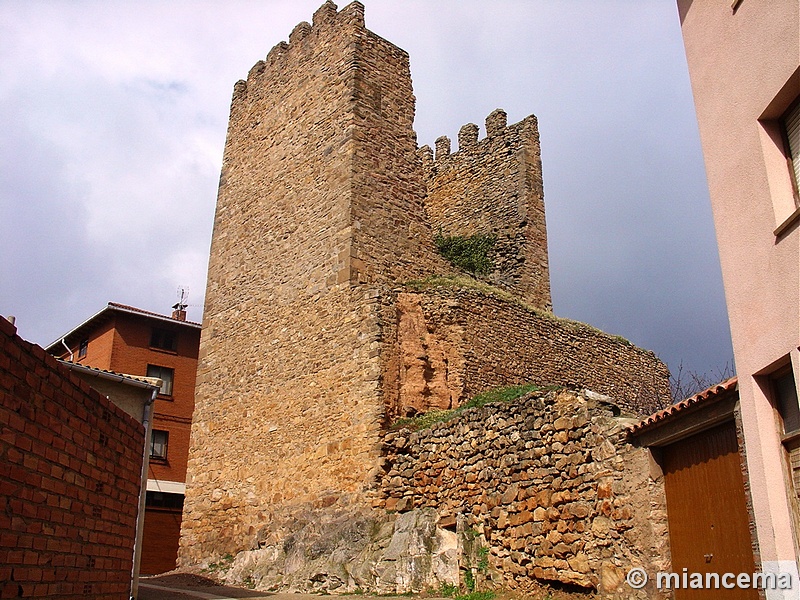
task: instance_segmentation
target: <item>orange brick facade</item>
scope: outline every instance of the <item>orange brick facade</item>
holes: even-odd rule
[[[0,517],[0,597],[126,599],[130,596],[134,541],[144,445],[144,427],[103,396],[90,388],[40,348],[21,339],[8,321],[0,319]]]
[[[149,366],[171,369],[173,373],[172,395],[160,395],[156,401],[152,427],[154,431],[167,432],[166,459],[151,455],[148,476],[148,504],[146,510],[141,570],[142,575],[160,573],[174,568],[180,527],[180,506],[176,506],[175,485],[185,483],[192,414],[194,409],[194,393],[200,333],[200,325],[115,304],[110,303],[108,307],[66,335],[65,340],[72,353],[72,360],[78,364],[129,375],[147,376]],[[173,351],[151,346],[153,328],[173,332],[177,343]],[[71,357],[59,339],[47,349],[65,359]],[[170,506],[160,506],[166,497]],[[85,355],[81,356],[81,344],[85,348]]]

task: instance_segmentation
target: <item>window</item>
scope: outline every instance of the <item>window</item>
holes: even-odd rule
[[[795,533],[800,530],[800,410],[795,382],[791,364],[773,371],[767,378],[768,389],[782,422],[782,440],[785,451],[785,458],[790,484],[787,491],[791,490],[789,494],[789,500],[796,529]]]
[[[184,496],[180,494],[152,491],[146,491],[146,506],[149,508],[175,509],[180,510],[183,508]]]
[[[793,373],[790,365],[770,376],[772,391],[776,406],[783,422],[783,430],[784,434],[794,433],[800,431],[800,408]]]
[[[793,176],[795,203],[796,206],[800,205],[800,193],[797,192],[800,185],[800,98],[786,111],[781,120],[782,129],[785,136],[787,151],[787,157]]]
[[[150,450],[150,459],[166,460],[167,458],[168,439],[169,435],[168,431],[154,429],[152,432]]]
[[[799,65],[773,97],[758,118],[767,187],[775,218],[775,227],[773,231],[777,241],[785,238],[785,233],[794,230],[800,222],[800,151],[800,98],[797,93],[800,88],[800,67]]]
[[[162,380],[162,383],[159,391],[160,395],[171,396],[173,389],[174,370],[170,368],[154,365],[147,365],[147,377],[158,378]]]
[[[80,342],[78,354],[78,359],[86,357],[88,349],[88,343],[89,343],[88,339],[85,339]]]
[[[167,329],[153,328],[151,335],[150,347],[173,352],[177,351],[177,332]]]

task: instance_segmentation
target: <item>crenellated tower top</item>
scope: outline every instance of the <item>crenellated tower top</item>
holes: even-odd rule
[[[427,186],[426,209],[433,230],[445,236],[462,236],[485,235],[496,239],[492,252],[494,269],[483,278],[538,307],[550,310],[551,304],[539,138],[536,117],[532,115],[515,124],[508,125],[506,111],[497,108],[485,118],[486,137],[479,139],[479,126],[469,122],[458,130],[458,150],[452,153],[450,137],[442,136],[435,141],[435,155],[429,146],[424,146],[417,151],[423,170]]]

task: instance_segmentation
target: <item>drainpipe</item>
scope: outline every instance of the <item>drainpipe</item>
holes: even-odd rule
[[[147,487],[147,478],[149,470],[150,441],[151,437],[152,408],[160,389],[156,388],[152,392],[151,398],[144,406],[142,423],[145,429],[145,442],[141,476],[139,504],[136,525],[130,600],[136,600],[138,595],[139,577],[144,525]]]
[[[69,362],[73,362],[73,360],[74,354],[66,343],[64,338],[62,338],[61,341],[62,344],[65,348],[69,354]]]

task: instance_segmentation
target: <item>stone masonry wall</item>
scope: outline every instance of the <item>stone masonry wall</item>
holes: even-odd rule
[[[450,140],[444,136],[437,140],[435,160],[427,146],[419,150],[425,167],[428,192],[426,207],[433,231],[448,235],[492,234],[497,238],[490,255],[496,268],[481,278],[512,293],[535,307],[550,310],[551,303],[540,144],[536,117],[530,116],[518,123],[506,126],[506,112],[498,109],[486,118],[486,137],[478,141],[478,126],[473,124],[464,125],[458,135],[458,151],[450,154]]]
[[[487,120],[487,138],[478,142],[475,126],[462,131],[458,153],[417,151],[413,129],[414,103],[407,53],[365,29],[363,4],[354,1],[340,11],[328,0],[314,15],[312,24],[301,23],[234,87],[212,239],[178,564],[183,567],[206,565],[236,554],[238,573],[252,572],[263,585],[311,590],[354,589],[362,583],[380,590],[404,591],[429,582],[449,582],[452,574],[451,543],[430,512],[402,520],[371,512],[359,519],[370,532],[356,535],[344,525],[370,507],[381,478],[382,435],[396,415],[458,405],[477,391],[524,381],[585,386],[614,396],[627,411],[650,412],[668,400],[666,368],[651,354],[583,325],[556,319],[551,313],[538,135],[533,116],[509,127],[501,110]],[[449,273],[451,266],[434,251],[433,234],[440,229],[447,234],[489,233],[498,236],[494,256],[499,269],[488,277],[508,298],[467,288],[391,291],[399,285]],[[302,556],[320,558],[320,548],[335,549],[324,582],[315,581],[317,562],[295,577],[283,577],[299,558],[292,546],[300,537],[310,541]],[[310,516],[319,512],[364,543],[337,554],[340,540],[320,542]],[[381,573],[342,571],[343,557],[360,556],[363,550]],[[442,560],[420,557],[412,521],[430,533],[425,544],[439,547]],[[420,581],[408,574],[418,569],[418,558],[436,572]],[[398,555],[398,539],[412,540]]]
[[[354,2],[342,11],[358,12],[361,27],[353,61],[353,82],[355,101],[353,112],[353,141],[354,145],[351,213],[352,241],[350,260],[352,282],[383,284],[397,282],[449,271],[450,267],[437,253],[424,205],[426,192],[422,164],[417,154],[417,142],[413,126],[415,107],[408,56],[406,52],[363,27],[363,5]]]
[[[235,364],[209,351],[197,376],[200,389],[218,380],[227,384],[215,396],[200,396],[193,421],[189,468],[178,564],[208,563],[224,555],[253,547],[260,528],[272,520],[273,511],[292,504],[312,501],[328,494],[348,493],[357,498],[377,464],[379,438],[384,411],[379,395],[380,368],[373,353],[378,333],[375,301],[368,290],[347,288],[341,293],[330,293],[265,314],[256,311],[241,323],[236,336],[248,336],[258,354],[238,351],[247,357]],[[268,340],[259,340],[265,330],[270,332]],[[221,349],[238,352],[226,344]],[[307,315],[307,319],[296,319],[297,314]]]
[[[427,286],[419,291],[396,289],[385,302],[383,338],[395,342],[385,347],[384,374],[385,395],[390,416],[406,416],[434,409],[454,408],[483,390],[528,382],[544,385],[585,387],[613,397],[623,411],[640,415],[649,414],[670,404],[669,373],[666,367],[653,353],[639,348],[621,338],[609,335],[582,323],[559,318],[488,291],[444,284]]]
[[[130,596],[134,544],[145,438],[142,425],[68,371],[40,347],[21,340],[12,324],[0,317],[0,597],[125,600]]]
[[[329,494],[349,494],[356,499],[376,468],[384,409],[380,379],[378,286],[391,281],[420,277],[445,267],[434,251],[422,204],[424,192],[412,128],[414,105],[407,54],[364,28],[363,5],[355,1],[340,11],[328,1],[314,15],[313,24],[301,23],[292,32],[287,43],[278,44],[234,89],[213,233],[199,362],[179,565],[204,562],[251,547],[274,509],[312,501]]]
[[[650,451],[627,444],[625,426],[631,420],[616,418],[612,399],[590,392],[561,391],[531,394],[510,403],[496,403],[465,411],[451,420],[421,431],[399,430],[385,436],[385,472],[374,506],[401,512],[429,507],[437,509],[441,526],[457,530],[462,541],[461,570],[469,570],[480,587],[500,586],[530,592],[536,583],[569,584],[598,591],[603,598],[660,598],[652,586],[636,592],[624,583],[626,571],[638,565],[650,573],[669,570],[669,553],[663,479],[651,466]]]

